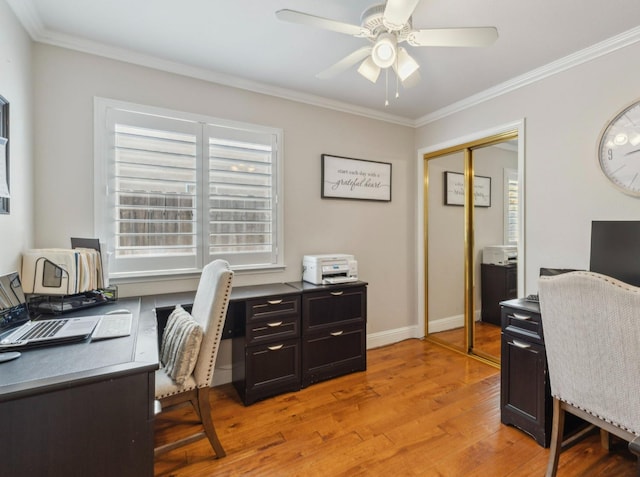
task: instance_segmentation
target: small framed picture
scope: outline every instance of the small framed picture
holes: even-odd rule
[[[335,198],[382,201],[391,201],[391,163],[356,159],[322,154],[321,191],[321,198]]]

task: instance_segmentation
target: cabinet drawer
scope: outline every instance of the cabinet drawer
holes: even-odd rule
[[[256,320],[250,321],[247,325],[246,334],[247,344],[254,344],[269,341],[293,338],[298,338],[300,333],[299,328],[300,320],[298,314],[286,316],[275,316],[270,319],[260,321]]]
[[[294,339],[267,345],[258,345],[245,348],[247,362],[246,375],[246,387],[247,401],[254,401],[261,398],[287,391],[299,390],[300,386],[300,340]]]
[[[324,328],[330,328],[338,324],[359,323],[366,322],[366,287],[345,287],[343,288],[335,288],[329,291],[305,294],[303,300],[303,329],[305,332]]]
[[[503,306],[501,312],[502,326],[502,330],[515,336],[519,336],[528,341],[540,344],[544,343],[541,318],[541,314],[527,310]]]
[[[280,321],[279,318],[293,315],[298,316],[300,312],[300,295],[285,295],[283,296],[273,296],[251,300],[247,301],[247,321],[250,322],[256,320],[268,319],[273,318],[278,318],[274,321]]]
[[[344,327],[336,328],[311,334],[303,339],[303,386],[326,379],[356,371],[366,370],[366,339],[364,325],[351,325]]]

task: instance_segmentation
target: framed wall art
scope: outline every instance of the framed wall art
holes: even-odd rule
[[[391,186],[392,168],[390,163],[365,160],[322,154],[321,159],[321,198],[357,199],[358,200],[391,201]]]
[[[445,205],[449,205],[464,206],[464,174],[450,171],[444,171],[444,179]],[[479,207],[491,207],[491,177],[477,176],[474,176],[474,206]]]

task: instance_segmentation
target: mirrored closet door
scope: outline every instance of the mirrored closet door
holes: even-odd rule
[[[500,363],[500,302],[518,295],[517,272],[517,246],[522,206],[519,202],[517,131],[512,131],[424,155],[425,187],[425,318],[427,339],[494,364]]]

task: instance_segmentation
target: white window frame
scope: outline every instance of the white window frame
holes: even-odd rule
[[[208,239],[209,227],[204,213],[200,213],[207,202],[206,166],[209,156],[204,154],[208,149],[208,132],[215,130],[219,135],[228,131],[229,136],[223,139],[232,139],[238,136],[269,135],[273,137],[272,167],[273,207],[272,232],[273,238],[272,251],[267,258],[261,257],[260,261],[242,259],[237,261],[235,256],[221,256],[229,261],[233,270],[274,270],[284,268],[283,197],[283,129],[251,124],[104,98],[94,97],[94,222],[95,232],[110,259],[107,265],[110,279],[196,274],[207,262],[219,257],[209,255]],[[110,117],[119,111],[138,113],[150,117],[150,123],[169,120],[177,124],[181,120],[187,129],[193,124],[201,128],[197,133],[199,144],[197,148],[197,186],[202,192],[196,196],[197,220],[197,251],[195,257],[184,261],[170,259],[163,263],[145,264],[143,259],[139,260],[142,266],[128,267],[124,265],[124,259],[115,260],[115,225],[113,196],[109,194],[109,179],[114,176],[113,163],[114,137]]]

